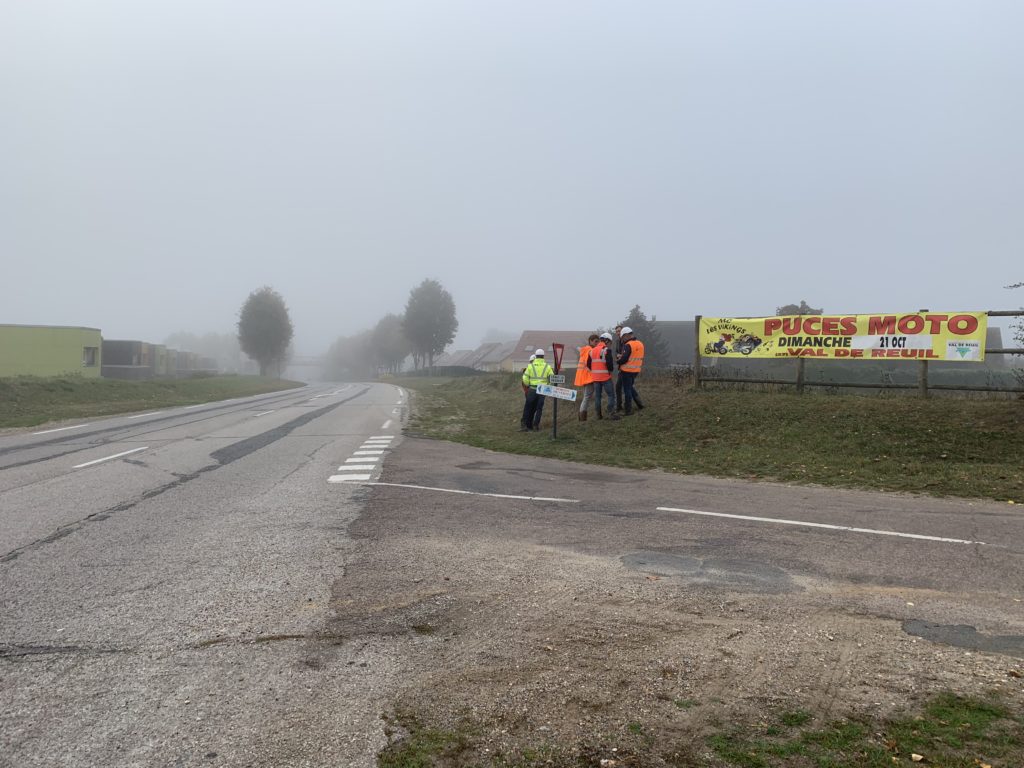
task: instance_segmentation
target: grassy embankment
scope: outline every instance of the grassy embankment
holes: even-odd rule
[[[35,426],[47,422],[87,418],[159,408],[194,404],[272,392],[302,386],[299,382],[255,376],[226,375],[193,378],[141,381],[124,381],[108,379],[89,379],[78,376],[44,378],[30,377],[0,378],[0,428]]]
[[[640,387],[647,410],[624,420],[577,422],[573,404],[560,404],[558,440],[551,440],[551,400],[546,404],[541,433],[518,433],[523,397],[516,377],[502,373],[463,379],[406,378],[400,382],[417,393],[409,432],[462,442],[487,449],[627,467],[740,478],[984,498],[1024,503],[1024,400],[937,398],[787,393],[714,389],[699,391],[675,385],[669,377],[644,377]]]
[[[530,766],[569,768],[585,765],[641,766],[648,765],[692,766],[698,765],[749,768],[780,768],[784,766],[817,766],[821,768],[888,768],[918,764],[962,768],[1024,765],[1024,717],[994,694],[982,701],[945,694],[932,699],[920,712],[886,720],[864,721],[848,719],[817,721],[804,710],[769,712],[760,723],[746,728],[730,728],[711,733],[702,743],[690,737],[653,731],[639,721],[630,723],[621,734],[604,734],[593,743],[564,748],[545,744],[515,755],[494,754],[480,763],[471,724],[462,732],[435,731],[421,727],[414,722],[402,723],[411,736],[384,749],[378,757],[379,768],[416,768],[428,766],[489,765],[498,768],[526,768]],[[680,701],[676,704],[683,710],[700,704]],[[711,763],[703,756],[713,754]]]

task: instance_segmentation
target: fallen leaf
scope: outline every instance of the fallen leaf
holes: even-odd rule
[[[924,760],[924,756],[921,755],[916,753],[912,753],[914,754],[911,754],[911,760],[914,762],[921,762]]]

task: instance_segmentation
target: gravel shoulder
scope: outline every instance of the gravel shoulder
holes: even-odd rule
[[[603,503],[558,504],[423,492],[397,487],[374,487],[363,514],[350,527],[356,548],[331,602],[337,628],[357,635],[401,639],[408,653],[406,671],[389,717],[392,741],[427,732],[447,735],[433,755],[436,764],[492,764],[637,765],[733,765],[708,745],[713,734],[739,727],[756,733],[782,711],[809,712],[811,727],[844,718],[870,723],[921,707],[942,692],[1003,700],[1017,712],[1024,706],[1020,677],[1024,644],[1019,553],[1002,553],[1008,581],[979,562],[979,577],[964,587],[930,574],[926,561],[942,550],[905,545],[900,569],[875,573],[869,557],[857,576],[842,568],[807,568],[807,561],[858,559],[859,538],[838,539],[826,548],[814,531],[758,532],[765,550],[744,546],[752,531],[645,517],[624,501],[637,495],[626,470],[591,469],[603,476]],[[435,441],[407,439],[384,475],[388,482],[453,485],[462,466],[462,487],[485,492],[511,490],[525,478],[556,477],[573,465],[544,459],[512,457]],[[986,637],[1010,637],[1009,653],[991,653],[931,642],[903,631],[912,617],[946,625],[972,624]],[[598,480],[582,477],[560,482],[567,495]],[[859,494],[882,506],[907,502],[887,495]],[[886,559],[895,551],[888,541],[870,544]],[[482,478],[480,463],[498,467]]]

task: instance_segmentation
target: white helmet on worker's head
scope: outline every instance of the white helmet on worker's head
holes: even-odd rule
[[[620,334],[620,338],[633,333],[632,329],[630,327],[626,326],[621,329]]]
[[[611,334],[607,332],[605,332],[600,335],[600,338],[605,339],[609,341],[610,341],[614,340]]]
[[[535,360],[536,359],[536,355],[532,353],[529,359],[531,362]]]
[[[541,357],[545,356],[545,352],[544,349],[538,348],[534,353],[536,357]]]

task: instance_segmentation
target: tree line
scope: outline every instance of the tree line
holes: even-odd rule
[[[380,372],[397,373],[408,356],[412,355],[416,368],[432,366],[435,358],[453,341],[458,328],[455,304],[451,295],[437,280],[426,279],[412,289],[402,315],[390,313],[381,318],[373,328],[337,339],[328,350],[325,374],[332,378],[364,378],[376,376]],[[242,350],[259,364],[261,376],[273,373],[279,376],[286,361],[294,330],[284,298],[271,287],[265,286],[249,294],[240,311],[237,326],[239,344]]]

